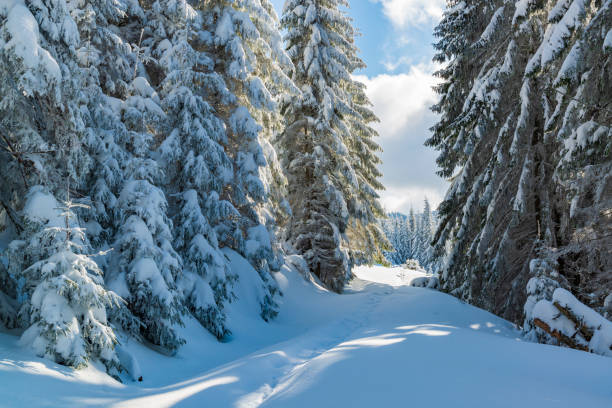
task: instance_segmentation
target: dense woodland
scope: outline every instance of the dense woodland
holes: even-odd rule
[[[612,1],[606,0],[512,1],[449,1],[443,19],[436,29],[436,61],[444,64],[437,74],[442,81],[437,90],[441,100],[432,109],[442,115],[427,143],[439,151],[440,175],[452,178],[452,185],[439,209],[440,220],[433,241],[438,254],[449,252],[441,277],[443,290],[522,325],[535,301],[525,305],[527,297],[550,300],[556,287],[568,289],[583,303],[610,317],[612,311],[612,86]],[[527,318],[525,328],[532,327]]]
[[[347,0],[287,0],[280,18],[268,0],[8,0],[0,3],[0,322],[7,328],[23,331],[22,341],[39,355],[76,368],[100,359],[111,374],[122,369],[116,348],[119,331],[171,355],[187,342],[175,329],[190,315],[220,341],[231,335],[224,310],[239,282],[225,251],[236,251],[256,269],[260,276],[259,314],[266,322],[278,315],[281,292],[274,276],[288,256],[297,257],[329,289],[341,294],[354,265],[387,261],[398,264],[414,258],[427,270],[439,273],[442,290],[520,324],[539,342],[552,339],[533,323],[530,306],[541,300],[552,301],[553,291],[561,287],[606,317],[612,316],[612,69],[612,0],[450,1],[436,32],[440,101],[432,109],[441,115],[426,143],[439,151],[439,175],[453,181],[446,197],[435,213],[426,202],[423,214],[385,216],[378,194],[382,189],[375,116],[364,86],[351,75],[364,66],[354,42],[357,32],[346,12]]]
[[[370,125],[376,120],[362,84],[353,80],[350,73],[363,66],[354,44],[355,31],[339,1],[289,1],[280,20],[268,0],[154,1],[14,1],[0,4],[0,85],[2,93],[0,135],[0,227],[5,248],[0,266],[0,315],[5,326],[26,329],[21,339],[41,354],[63,364],[79,367],[91,359],[101,359],[109,369],[118,368],[116,330],[121,330],[173,354],[185,341],[174,330],[188,313],[221,340],[230,333],[225,323],[224,305],[232,299],[236,278],[222,250],[228,248],[244,256],[259,273],[262,281],[260,317],[272,320],[278,312],[279,288],[270,273],[280,268],[285,254],[301,255],[313,273],[329,288],[340,293],[355,263],[371,262],[387,244],[377,221],[383,214],[376,190],[380,190],[376,133]]]
[[[433,248],[430,244],[437,225],[436,215],[431,209],[429,201],[425,199],[422,213],[415,213],[414,209],[411,209],[408,215],[396,212],[389,213],[386,219],[382,220],[381,223],[384,233],[390,244],[389,250],[384,251],[385,258],[391,265],[402,265],[409,261],[413,262],[414,267],[420,267],[431,272],[438,272],[441,266],[442,257],[436,257]]]

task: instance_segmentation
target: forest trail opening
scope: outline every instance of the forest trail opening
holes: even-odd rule
[[[423,276],[422,272],[374,266],[356,268],[356,276],[343,295],[332,294],[304,279],[293,270],[284,270],[277,278],[283,287],[285,303],[277,320],[266,325],[237,314],[248,305],[234,304],[233,319],[243,330],[236,330],[232,342],[223,345],[207,341],[188,345],[175,357],[164,357],[136,343],[125,346],[138,356],[144,376],[143,383],[115,383],[94,367],[72,373],[43,359],[20,365],[0,360],[0,378],[8,391],[8,400],[51,406],[60,406],[67,403],[83,406],[149,407],[153,406],[208,407],[400,407],[405,406],[452,407],[612,407],[612,366],[609,359],[573,350],[525,342],[516,328],[506,321],[435,290],[411,287],[410,282],[415,278]],[[40,388],[26,393],[27,380],[36,375]],[[13,348],[8,355],[26,352]],[[197,327],[188,325],[184,330],[195,331]],[[16,355],[14,361],[29,359]]]

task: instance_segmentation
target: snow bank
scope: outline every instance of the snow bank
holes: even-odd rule
[[[612,357],[612,323],[596,312],[579,301],[568,291],[562,288],[557,288],[554,292],[551,300],[539,300],[531,312],[531,319],[535,325],[556,339],[563,345],[606,356]]]
[[[167,406],[196,407],[392,407],[410,405],[432,407],[463,406],[474,408],[502,408],[527,407],[550,408],[586,406],[590,408],[609,408],[612,404],[609,381],[612,371],[609,359],[572,350],[519,341],[519,334],[510,323],[440,292],[409,287],[411,280],[424,276],[422,272],[376,266],[355,268],[356,277],[343,295],[334,294],[307,280],[288,263],[274,276],[284,294],[278,318],[266,324],[259,316],[258,285],[262,284],[257,272],[238,253],[225,249],[224,254],[239,278],[236,288],[238,299],[227,306],[232,339],[221,344],[194,320],[187,319],[179,334],[190,341],[172,357],[158,354],[140,343],[124,339],[117,354],[131,372],[123,385],[104,374],[104,369],[94,365],[76,372],[35,357],[15,345],[14,336],[0,334],[0,376],[2,404],[9,406],[102,406],[147,407]]]
[[[427,288],[432,289],[437,289],[439,286],[439,280],[437,276],[422,276],[424,277],[419,277],[415,278],[411,281],[410,286],[415,287]]]
[[[379,265],[369,266],[364,265],[354,268],[353,272],[359,279],[387,284],[395,287],[399,286],[410,285],[414,282],[416,283],[421,282],[424,278],[429,280],[427,273],[423,270],[412,269],[395,266],[390,268]]]

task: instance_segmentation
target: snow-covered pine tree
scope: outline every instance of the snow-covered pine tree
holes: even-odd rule
[[[293,69],[292,63],[285,50],[283,41],[280,31],[280,22],[272,4],[269,0],[262,0],[253,2],[245,2],[242,7],[249,17],[257,30],[259,36],[256,41],[251,40],[251,50],[255,55],[253,76],[259,78],[265,87],[257,92],[258,85],[250,92],[254,94],[249,97],[248,107],[255,120],[261,127],[259,140],[262,145],[267,165],[261,168],[260,172],[266,187],[268,200],[266,207],[270,213],[266,218],[275,218],[270,222],[283,224],[286,220],[290,211],[289,205],[285,197],[286,193],[286,179],[278,158],[274,144],[283,129],[283,117],[280,112],[279,105],[282,101],[290,98],[299,92],[288,75]],[[265,95],[266,90],[270,95]]]
[[[228,201],[219,199],[219,195],[233,182],[233,165],[222,146],[227,142],[225,127],[205,98],[206,91],[217,84],[230,97],[223,85],[223,80],[213,71],[214,61],[205,53],[201,42],[202,26],[199,10],[193,8],[185,1],[167,1],[161,0],[154,3],[148,15],[149,24],[144,34],[146,46],[152,50],[149,70],[155,61],[156,72],[161,73],[159,88],[162,107],[166,115],[163,128],[164,138],[158,149],[165,171],[165,190],[171,203],[174,232],[175,246],[183,260],[183,270],[177,283],[186,304],[193,316],[214,335],[220,339],[230,333],[225,323],[224,304],[231,296],[231,284],[234,278],[220,249],[214,224],[228,217],[240,215]]]
[[[123,166],[130,154],[126,151],[128,132],[122,120],[121,113],[122,104],[129,94],[137,59],[127,39],[122,36],[119,26],[125,26],[128,21],[143,14],[137,4],[111,0],[96,0],[92,1],[74,0],[68,3],[71,14],[76,23],[81,39],[77,48],[78,62],[81,67],[82,77],[81,111],[85,127],[84,141],[93,160],[92,169],[82,193],[89,197],[91,210],[82,212],[81,217],[85,220],[86,231],[90,240],[95,247],[105,250],[109,248],[111,240],[117,230],[117,223],[113,216],[118,194],[125,178]],[[99,258],[100,266],[104,268],[105,258]]]
[[[417,218],[417,214],[416,216],[414,210],[411,206],[409,213],[407,222],[408,224],[408,233],[406,239],[410,242],[405,245],[410,247],[409,257],[407,258],[413,259],[417,259],[418,255],[418,248],[417,231],[418,227]]]
[[[260,140],[266,160],[267,166],[260,168],[260,175],[267,189],[267,200],[260,212],[260,216],[264,221],[272,237],[273,243],[274,259],[268,261],[270,268],[275,271],[280,268],[284,251],[282,245],[285,228],[291,214],[291,208],[287,198],[287,178],[280,162],[281,147],[278,143],[279,137],[284,128],[284,118],[279,109],[280,105],[298,94],[299,90],[289,76],[293,69],[293,65],[285,50],[283,39],[280,32],[280,22],[272,4],[269,0],[261,0],[261,5],[250,6],[251,10],[249,14],[260,35],[260,39],[254,50],[256,54],[257,62],[255,69],[256,76],[260,78],[269,92],[274,104],[274,110],[267,107],[263,109],[251,104],[249,108],[257,122],[262,128],[260,132]]]
[[[0,150],[2,157],[0,170],[5,177],[0,185],[1,208],[7,220],[13,222],[17,211],[23,206],[23,199],[30,186],[44,183],[54,192],[66,177],[71,180],[73,186],[80,183],[91,162],[80,141],[80,133],[83,129],[77,98],[80,87],[80,75],[74,50],[79,40],[78,32],[64,1],[39,1],[28,5],[21,2],[3,3],[0,7],[1,20],[0,25],[0,92],[3,96],[0,102]]]
[[[454,178],[451,187],[440,207],[440,225],[434,238],[438,251],[443,251],[450,242],[451,250],[441,277],[443,289],[516,322],[522,322],[525,288],[530,276],[529,261],[551,251],[567,260],[559,263],[559,276],[576,276],[566,262],[573,258],[585,260],[583,249],[576,252],[559,250],[573,239],[574,230],[565,227],[570,215],[573,188],[566,189],[559,164],[567,138],[583,123],[592,120],[605,127],[605,115],[602,104],[606,80],[593,81],[588,96],[577,91],[586,84],[589,73],[604,79],[610,70],[604,66],[609,57],[604,44],[607,27],[610,23],[610,2],[568,1],[469,4],[461,2],[451,4],[437,30],[439,38],[437,60],[449,62],[439,74],[444,81],[438,89],[442,99],[434,108],[442,117],[428,143],[441,151],[438,161],[441,175]],[[605,165],[606,143],[595,142],[590,155],[580,166]],[[607,289],[600,286],[596,296],[588,299],[581,293],[581,278],[574,280],[573,292],[586,303],[601,307]],[[589,267],[599,271],[609,270],[610,260],[600,249],[593,249],[598,260]],[[596,171],[589,184],[605,192],[606,176]],[[582,48],[590,60],[576,71],[577,53]],[[589,210],[585,225],[601,218]],[[587,204],[595,191],[588,188],[583,192]],[[605,233],[596,233],[596,242],[605,244]],[[580,121],[572,122],[569,118],[582,109]],[[562,115],[568,108],[575,113]]]
[[[20,288],[20,296],[26,299],[21,307],[20,316],[27,328],[21,338],[22,343],[32,347],[38,355],[51,359],[61,364],[68,365],[78,368],[84,366],[91,360],[101,360],[110,372],[121,367],[115,352],[116,338],[112,328],[107,321],[106,307],[117,307],[122,300],[104,287],[103,273],[87,252],[91,250],[84,231],[80,228],[73,209],[76,205],[69,200],[60,205],[53,195],[40,186],[30,187],[23,211],[24,230],[19,239],[12,242],[8,250],[9,269],[13,275],[23,279],[24,285]]]
[[[410,218],[406,217],[400,222],[400,234],[399,239],[400,245],[402,249],[400,256],[399,263],[403,263],[407,260],[413,258],[414,253],[413,236],[415,232],[411,227]]]
[[[410,256],[411,251],[410,232],[408,229],[407,218],[402,214],[394,213],[392,214],[395,233],[395,241],[393,257],[394,262],[392,263],[399,265],[405,262]]]
[[[228,218],[216,227],[221,245],[233,248],[246,257],[259,273],[264,283],[266,292],[262,299],[262,317],[267,320],[278,313],[275,298],[279,290],[270,273],[271,267],[280,268],[278,255],[273,248],[273,218],[269,214],[270,208],[275,215],[287,211],[283,196],[284,180],[270,141],[279,128],[278,108],[275,99],[294,87],[283,70],[291,64],[282,49],[274,11],[269,1],[258,1],[214,0],[208,2],[202,14],[205,29],[209,34],[205,39],[215,62],[214,70],[222,76],[231,94],[231,98],[221,98],[211,95],[216,110],[226,125],[227,135],[226,152],[234,165],[234,178],[231,187],[224,190],[221,197],[232,203],[239,213],[238,217]]]
[[[0,229],[5,234],[4,239],[10,240],[26,233],[18,215],[23,208],[28,190],[32,185],[43,184],[51,191],[57,192],[61,184],[65,190],[65,180],[71,180],[71,186],[80,187],[91,162],[81,142],[83,126],[78,102],[81,80],[75,49],[79,41],[78,32],[64,1],[54,1],[22,2],[5,2],[0,5],[0,130],[0,173],[3,177],[0,187]],[[7,305],[15,294],[14,274],[1,273],[3,284],[3,320],[13,326],[16,322]]]
[[[435,257],[431,243],[433,231],[435,227],[435,222],[429,202],[426,198],[424,202],[423,212],[415,214],[412,207],[408,216],[400,213],[392,213],[388,214],[388,218],[382,221],[383,228],[387,238],[391,244],[392,250],[385,253],[385,255],[390,262],[394,264],[402,264],[411,259],[418,261],[419,265],[429,271],[434,272],[438,270],[441,260]]]
[[[175,326],[182,324],[182,315],[185,311],[183,299],[177,288],[177,282],[182,270],[182,260],[173,247],[172,222],[168,216],[168,204],[162,187],[163,170],[155,159],[153,149],[165,115],[159,104],[159,97],[144,77],[135,77],[131,84],[129,95],[120,108],[121,119],[128,130],[122,147],[129,153],[122,169],[127,178],[122,185],[115,208],[115,221],[119,227],[113,241],[113,250],[106,277],[107,285],[126,300],[131,314],[121,313],[112,316],[122,327],[133,333],[137,333],[166,352],[174,353],[185,341],[176,334]],[[135,324],[133,317],[139,320],[139,325]]]
[[[433,223],[434,223],[431,210],[431,206],[428,199],[426,197],[424,200],[423,212],[421,216],[423,224],[423,231],[425,238],[426,243],[431,237],[432,233]]]
[[[378,221],[385,213],[379,201],[378,191],[385,190],[379,179],[383,176],[377,166],[382,162],[378,155],[381,149],[375,140],[378,136],[378,132],[371,126],[379,120],[371,109],[372,105],[366,94],[364,84],[351,77],[347,80],[343,81],[346,95],[353,113],[346,118],[350,133],[350,137],[346,143],[349,150],[349,159],[356,176],[358,185],[353,197],[346,202],[350,216],[347,234],[351,251],[351,259],[356,263],[372,263],[375,259],[383,257],[381,251],[387,250],[390,244],[387,240]],[[357,48],[354,42],[355,30],[349,44],[344,44],[343,48],[346,55],[352,62],[350,70],[351,74],[360,69],[364,69],[367,65],[359,58]]]
[[[557,57],[550,68],[543,64],[542,70],[556,71],[553,86],[557,103],[554,114],[549,122],[561,145],[559,162],[553,176],[557,186],[557,196],[562,197],[555,201],[555,212],[559,217],[556,246],[560,251],[550,250],[545,254],[551,263],[558,265],[557,272],[570,282],[573,294],[582,302],[610,318],[612,314],[609,301],[612,297],[612,282],[610,278],[612,267],[612,218],[609,213],[612,206],[612,117],[610,83],[612,76],[612,1],[585,2],[583,9],[580,2],[572,3],[565,13],[551,13],[549,20],[558,21],[546,43],[553,44],[557,34],[566,33],[566,26],[572,35],[565,34],[563,43],[554,53]]]
[[[421,234],[420,238],[421,244],[421,258],[419,261],[423,267],[429,271],[434,271],[438,268],[436,266],[438,262],[435,256],[431,242],[435,225],[431,210],[431,206],[428,199],[426,197],[423,207],[423,212],[421,215]]]
[[[386,219],[382,220],[383,229],[386,237],[390,244],[390,249],[384,249],[387,260],[395,265],[401,264],[412,257],[412,234],[409,228],[409,220],[406,215],[396,212],[388,213]]]
[[[425,237],[425,229],[423,213],[421,213],[416,215],[415,224],[415,229],[412,235],[412,250],[413,248],[412,258],[417,260],[422,267],[425,257],[426,246]]]
[[[176,334],[175,326],[182,324],[181,316],[184,311],[183,300],[176,287],[176,281],[182,266],[180,258],[172,246],[171,222],[167,217],[167,203],[162,190],[146,179],[130,179],[124,186],[118,199],[117,208],[121,225],[113,246],[115,253],[111,261],[107,278],[108,287],[123,297],[128,303],[128,308],[142,324],[139,332],[143,338],[173,354],[185,341]],[[116,316],[121,325],[129,324],[126,329],[133,331],[133,323],[122,316]]]
[[[287,49],[295,68],[292,79],[302,92],[300,96],[292,99],[284,108],[287,125],[280,143],[283,150],[283,161],[289,181],[288,197],[293,213],[288,229],[288,239],[298,253],[304,256],[311,269],[330,289],[340,292],[350,275],[351,263],[345,244],[345,233],[350,215],[346,200],[356,195],[359,183],[349,158],[347,143],[350,139],[350,128],[344,117],[354,113],[343,87],[344,81],[349,81],[352,62],[344,50],[351,45],[354,33],[349,18],[339,10],[339,6],[349,6],[346,1],[289,0],[285,4],[281,23],[286,32]]]
[[[132,135],[127,127],[130,116],[125,113],[132,111],[126,102],[133,93],[139,60],[130,42],[134,23],[142,20],[143,12],[137,3],[126,1],[102,0],[87,1],[75,0],[68,2],[69,10],[78,28],[81,40],[76,48],[82,79],[80,99],[80,109],[85,128],[83,141],[92,160],[92,169],[80,191],[84,197],[79,201],[88,203],[88,210],[76,209],[90,241],[97,250],[105,251],[107,255],[95,257],[98,267],[107,272],[109,262],[116,253],[111,249],[120,225],[117,200],[127,178],[126,164],[130,162],[133,154]],[[108,310],[110,320],[138,337],[141,324],[124,302],[117,307]],[[132,104],[137,103],[138,98],[132,98]]]
[[[414,230],[410,228],[410,220],[408,216],[399,222],[400,233],[398,238],[401,250],[399,256],[398,262],[401,264],[405,262],[409,259],[413,258],[414,249],[413,240]]]
[[[515,102],[510,103],[510,95],[519,99],[522,79],[518,60],[519,50],[529,47],[538,30],[537,25],[523,24],[519,35],[515,38],[509,35],[515,7],[511,5],[493,4],[479,6],[460,3],[454,8],[450,8],[438,29],[438,61],[449,60],[449,65],[440,75],[444,81],[438,89],[442,101],[433,108],[442,114],[442,120],[433,128],[434,134],[427,143],[441,150],[438,162],[441,167],[440,174],[447,177],[455,174],[451,187],[439,208],[441,222],[435,237],[438,254],[444,249],[447,241],[452,241],[452,246],[442,278],[445,290],[459,289],[453,293],[499,314],[504,307],[499,303],[507,301],[510,282],[500,283],[501,275],[493,272],[513,269],[502,266],[509,259],[496,256],[502,240],[509,244],[509,235],[501,232],[511,226],[512,212],[495,207],[510,202],[525,157],[522,152],[510,157],[509,151],[513,130],[521,109]],[[483,279],[496,280],[489,287],[505,294],[496,298],[494,306],[490,294],[472,293],[471,289],[484,287],[475,283]],[[529,143],[519,143],[516,148],[525,149]],[[502,229],[491,236],[491,228]],[[489,223],[483,223],[481,218],[488,218]],[[523,100],[531,97],[523,92]],[[511,165],[512,159],[521,161]],[[509,95],[503,101],[500,95]],[[491,264],[494,259],[497,266]]]

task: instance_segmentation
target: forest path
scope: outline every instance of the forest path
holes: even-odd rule
[[[251,408],[256,407],[471,407],[573,407],[608,408],[612,406],[612,365],[609,359],[570,350],[524,342],[513,325],[489,313],[465,304],[450,296],[432,290],[409,287],[410,280],[423,274],[396,268],[358,268],[359,278],[353,281],[343,296],[334,296],[334,303],[317,304],[315,299],[305,299],[314,315],[326,307],[333,318],[324,324],[315,325],[304,332],[207,372],[200,380],[207,388],[196,393],[183,394],[184,389],[125,401],[117,406],[149,406],[163,397],[174,396],[168,405]],[[343,308],[344,303],[351,303],[351,308]]]
[[[358,300],[355,308],[338,313],[330,312],[338,315],[329,322],[317,327],[312,328],[301,334],[288,340],[269,346],[203,374],[197,381],[207,388],[208,396],[201,400],[197,398],[184,398],[195,388],[178,387],[167,393],[157,393],[120,402],[116,406],[121,407],[143,406],[149,407],[163,400],[163,405],[197,406],[210,398],[214,407],[236,407],[243,408],[258,407],[290,387],[304,372],[308,372],[313,361],[326,357],[327,353],[343,345],[358,332],[369,326],[373,313],[388,295],[392,294],[394,290],[391,286],[356,281],[357,290],[349,286],[344,296],[355,296]]]
[[[117,384],[95,366],[78,372],[35,358],[11,344],[6,334],[0,336],[0,407],[26,406],[201,407],[223,408],[286,407],[461,407],[612,408],[612,364],[610,359],[573,350],[524,342],[513,325],[489,313],[434,290],[409,287],[410,280],[423,274],[398,268],[365,267],[355,270],[358,278],[352,281],[343,296],[332,294],[306,281],[294,271],[283,271],[277,278],[285,294],[278,319],[268,324],[253,316],[258,303],[243,292],[231,311],[234,337],[230,343],[218,343],[197,325],[188,322],[184,335],[191,340],[176,357],[162,356],[135,342],[125,345],[140,361],[145,379],[142,383]]]

